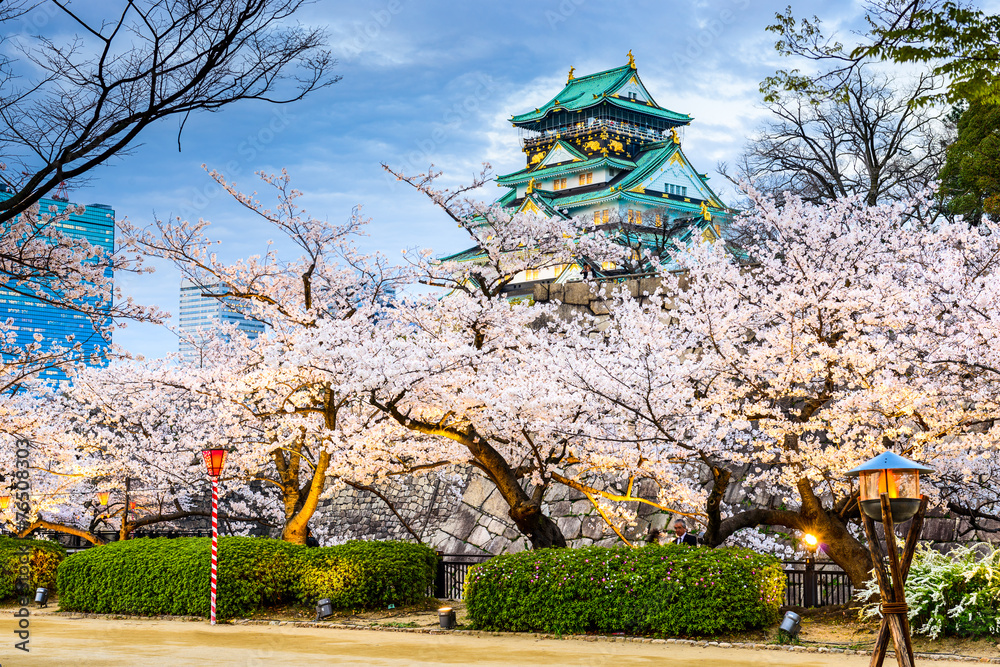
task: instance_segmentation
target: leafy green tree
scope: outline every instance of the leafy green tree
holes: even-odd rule
[[[961,215],[974,224],[978,223],[985,214],[994,220],[1000,220],[1000,105],[973,102],[962,112],[957,122],[958,137],[947,149],[946,162],[940,174],[941,185],[939,193],[948,213],[955,215]]]
[[[874,60],[889,60],[899,63],[920,63],[930,65],[932,75],[946,77],[948,86],[927,95],[921,102],[975,100],[987,103],[1000,103],[1000,16],[951,0],[871,0],[866,5],[865,19],[869,27],[858,45],[850,48],[823,33],[820,19],[795,19],[790,7],[776,15],[776,22],[767,28],[779,36],[775,49],[784,55],[795,55],[821,62],[830,67],[818,74],[810,75],[796,69],[779,71],[764,83],[765,93],[773,98],[782,91],[808,92],[818,97],[841,88],[858,66]]]

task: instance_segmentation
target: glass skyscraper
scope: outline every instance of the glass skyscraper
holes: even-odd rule
[[[12,320],[18,348],[36,341],[34,336],[39,333],[43,352],[53,344],[71,347],[68,336],[73,336],[73,343],[80,342],[83,349],[83,359],[89,363],[93,354],[104,360],[111,343],[111,332],[96,332],[89,317],[73,310],[60,308],[24,294],[20,294],[7,287],[0,287],[0,321]],[[110,253],[114,252],[115,226],[115,210],[104,204],[88,204],[84,213],[71,215],[68,219],[52,223],[68,237],[84,239]],[[59,215],[70,204],[65,200],[44,198],[39,201],[39,212],[48,214],[53,206]],[[42,380],[61,381],[68,378],[61,367],[43,369],[39,376]],[[4,190],[0,190],[0,202],[12,196]],[[113,275],[108,268],[107,275]]]
[[[210,340],[216,330],[225,325],[233,325],[250,338],[255,338],[264,332],[265,327],[263,323],[248,318],[227,305],[225,298],[220,298],[210,295],[224,293],[226,288],[223,284],[200,285],[186,279],[181,282],[180,295],[179,324],[181,358],[188,363],[199,364],[201,351],[204,343]]]

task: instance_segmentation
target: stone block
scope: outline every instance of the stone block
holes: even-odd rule
[[[563,516],[556,519],[556,523],[565,538],[569,540],[580,538],[581,532],[582,522],[580,518],[569,516]]]
[[[649,528],[663,531],[667,524],[669,516],[663,512],[659,512],[650,518],[649,523]]]
[[[552,517],[560,517],[570,515],[572,506],[568,500],[563,500],[558,502],[552,503],[549,507],[548,515]]]
[[[593,504],[584,496],[584,500],[577,500],[572,503],[571,508],[571,514],[578,515],[587,514],[593,511]]]
[[[555,483],[551,486],[550,486],[546,493],[545,501],[549,503],[554,503],[558,501],[567,499],[568,495],[568,487],[562,484]]]
[[[509,548],[511,544],[509,540],[502,536],[496,536],[485,545],[485,549],[492,554],[498,555],[506,552]]]
[[[646,278],[639,280],[639,294],[644,295],[653,295],[661,285],[660,279],[656,278]]]
[[[498,491],[494,490],[482,505],[482,511],[487,514],[504,519],[509,518],[509,506]]]
[[[601,516],[588,516],[583,519],[582,526],[582,536],[592,539],[600,539],[603,535],[606,524]]]
[[[476,546],[483,548],[488,544],[493,537],[485,527],[481,526],[477,526],[472,532],[466,541]]]
[[[506,553],[516,553],[530,549],[530,544],[526,538],[518,538],[510,542],[505,552]]]
[[[627,288],[630,295],[633,299],[638,297],[640,294],[640,280],[628,280],[625,285]]]
[[[956,524],[956,520],[948,518],[926,518],[921,534],[921,539],[936,542],[949,542],[954,539]]]
[[[560,284],[548,284],[548,299],[552,301],[564,302],[564,285]]]
[[[533,286],[533,297],[536,302],[547,302],[549,299],[549,285],[547,284],[540,283]]]
[[[476,526],[476,516],[470,508],[464,507],[463,509],[453,514],[439,529],[459,539],[464,540],[468,539],[470,535]]]
[[[598,299],[590,302],[590,310],[593,315],[597,316],[608,315],[610,311],[607,301]]]
[[[507,539],[512,541],[516,539],[522,535],[517,529],[512,527],[509,527],[504,530],[503,535]]]
[[[463,502],[474,508],[481,508],[491,493],[495,490],[495,486],[487,479],[479,475],[474,475],[471,480],[463,495]]]
[[[570,305],[585,306],[590,303],[591,297],[588,285],[585,283],[569,283],[563,286],[563,302]]]

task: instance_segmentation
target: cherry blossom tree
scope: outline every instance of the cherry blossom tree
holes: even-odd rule
[[[557,357],[567,391],[584,392],[593,437],[587,448],[601,450],[612,465],[654,478],[661,486],[660,500],[675,503],[700,516],[708,544],[719,545],[743,529],[771,526],[815,533],[857,586],[866,579],[871,562],[857,536],[858,496],[843,473],[887,447],[940,468],[925,489],[935,504],[969,517],[996,518],[996,499],[987,489],[999,440],[994,422],[1000,410],[997,355],[1000,254],[997,229],[985,233],[954,224],[919,225],[913,214],[925,201],[871,207],[852,197],[812,206],[792,197],[782,206],[759,196],[750,218],[740,222],[754,241],[746,261],[737,261],[722,243],[678,249],[662,273],[663,291],[644,299],[609,294],[610,322],[602,337],[568,336]]]

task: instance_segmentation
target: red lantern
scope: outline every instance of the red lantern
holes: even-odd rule
[[[210,477],[216,477],[220,476],[223,467],[226,454],[226,450],[221,448],[211,449],[201,450],[207,470]]]
[[[97,494],[98,502],[99,500],[100,505],[107,507],[109,503],[110,495],[110,491],[102,491]]]

